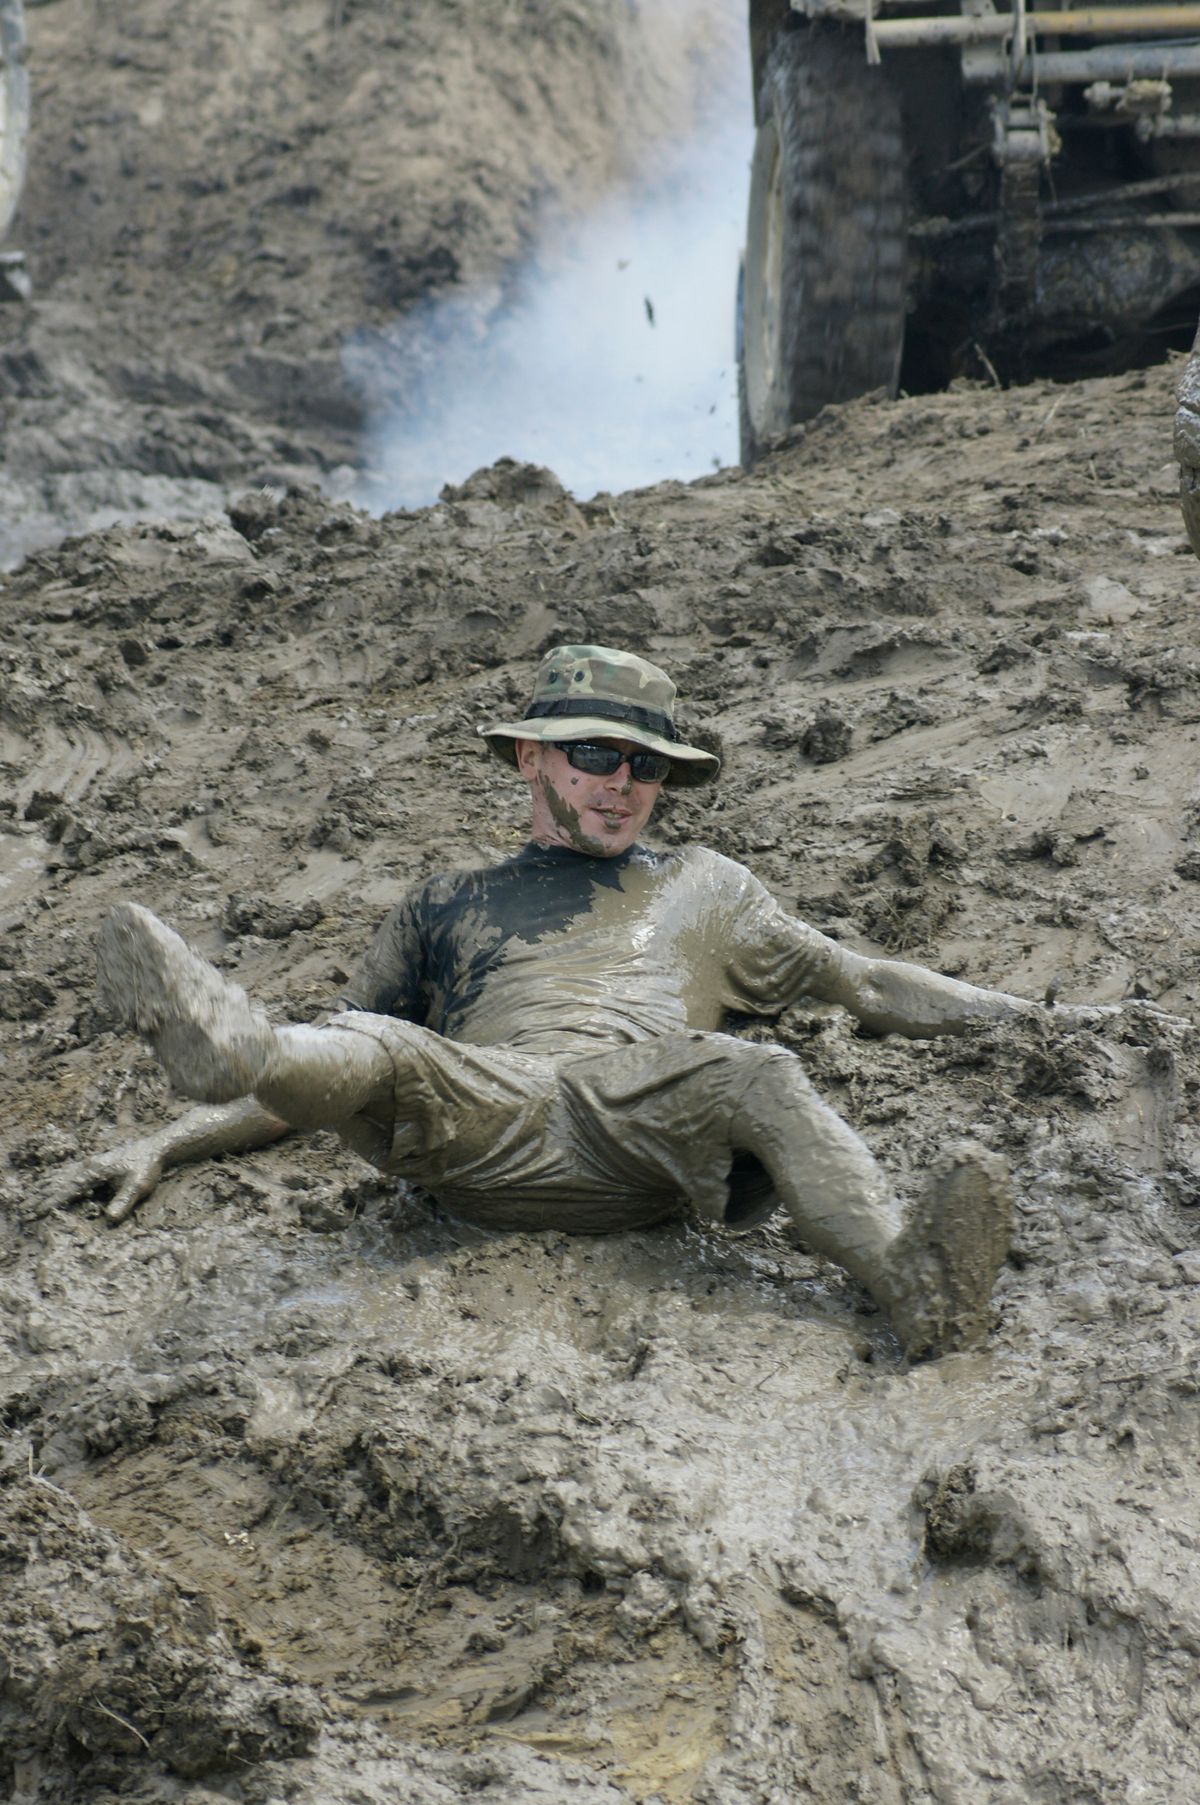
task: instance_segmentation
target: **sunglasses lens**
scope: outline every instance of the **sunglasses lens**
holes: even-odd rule
[[[623,757],[617,748],[586,742],[576,742],[562,747],[571,766],[587,774],[606,776],[616,772]]]
[[[616,772],[627,758],[618,748],[589,742],[564,743],[561,748],[571,766],[589,775],[608,776]],[[635,781],[657,783],[665,779],[670,769],[670,759],[665,755],[647,751],[633,753],[628,759],[631,775]]]

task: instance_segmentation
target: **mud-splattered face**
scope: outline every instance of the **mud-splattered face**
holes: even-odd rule
[[[637,840],[655,808],[661,784],[634,781],[627,762],[609,777],[592,776],[572,768],[561,748],[552,743],[517,740],[518,767],[531,788],[533,817],[530,838],[539,845],[560,845],[592,856],[613,857],[623,852]],[[641,749],[635,742],[607,737],[602,743],[616,746],[626,753]]]

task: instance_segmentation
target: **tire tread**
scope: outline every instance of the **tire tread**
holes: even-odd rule
[[[879,388],[896,393],[906,307],[906,207],[903,130],[899,100],[884,70],[867,66],[861,34],[820,22],[789,31],[775,41],[764,72],[760,117],[773,117],[780,140],[784,186],[783,294],[781,328],[782,366],[789,386],[788,411],[793,423],[810,418],[824,406]]]

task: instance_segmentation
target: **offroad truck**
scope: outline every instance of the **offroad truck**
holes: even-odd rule
[[[750,0],[750,34],[757,128],[738,313],[742,459],[747,466],[772,438],[825,406],[871,391],[938,388],[958,373],[1010,381],[1038,373],[1081,374],[1146,362],[1190,341],[1200,306],[1200,4],[1125,0],[1086,6],[1047,0],[1032,11],[1020,0]]]
[[[3,250],[5,237],[18,203],[24,179],[26,138],[29,112],[29,98],[25,62],[25,38],[21,0],[0,0],[0,299],[28,294],[28,284],[19,252]]]

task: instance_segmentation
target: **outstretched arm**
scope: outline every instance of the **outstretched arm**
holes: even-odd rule
[[[244,1152],[271,1143],[290,1131],[286,1124],[249,1097],[224,1105],[196,1107],[172,1124],[61,1168],[55,1176],[52,1195],[55,1204],[64,1204],[101,1188],[113,1187],[104,1213],[114,1223],[122,1222],[155,1187],[165,1170],[176,1165],[225,1153]]]
[[[1039,1017],[1065,1029],[1096,1026],[1125,1007],[1115,1003],[1073,1005],[1036,1001],[966,983],[912,963],[857,953],[789,912],[744,868],[711,854],[710,876],[731,885],[734,895],[724,922],[725,1010],[774,1014],[790,1003],[809,998],[842,1006],[873,1033],[900,1033],[917,1038],[959,1033],[976,1024]]]
[[[878,1033],[899,1032],[916,1038],[958,1033],[971,1025],[1037,1012],[1042,1006],[1003,992],[977,987],[903,961],[865,957],[839,945],[836,956],[828,960],[812,989],[822,1000],[841,1004],[867,1028]]]
[[[728,985],[726,1009],[775,1012],[789,1003],[807,997],[842,1006],[873,1032],[925,1037],[963,1032],[970,1025],[1040,1013],[1044,1006],[1000,991],[981,988],[903,961],[863,955],[830,938],[785,909],[745,869],[714,858],[714,876],[730,883],[734,893],[725,924],[725,966]]]

